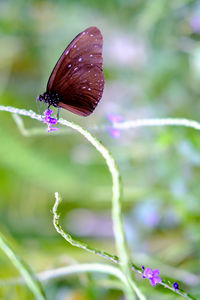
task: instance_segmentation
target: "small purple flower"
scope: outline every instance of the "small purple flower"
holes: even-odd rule
[[[142,278],[147,278],[150,282],[151,285],[154,286],[159,283],[161,282],[161,278],[159,277],[158,276],[158,275],[160,271],[157,269],[153,270],[150,268],[145,268]]]
[[[174,282],[173,285],[172,285],[175,290],[178,290],[179,288],[178,283],[176,282]]]
[[[115,114],[109,114],[108,113],[107,118],[112,124],[114,126],[115,124],[123,121],[123,117],[121,115]],[[121,136],[121,132],[120,129],[114,128],[109,128],[109,132],[112,137],[114,138],[118,138]]]
[[[53,112],[53,111],[48,109],[44,112],[43,123],[46,124],[47,124],[47,132],[55,131],[59,129],[51,126],[57,123],[57,119],[53,118],[50,116]]]

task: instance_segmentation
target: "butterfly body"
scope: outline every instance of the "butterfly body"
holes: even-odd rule
[[[102,65],[103,61],[102,54],[103,39],[100,30],[95,27],[89,27],[78,35],[73,40],[64,51],[55,66],[48,81],[46,92],[38,97],[37,100],[42,101],[49,104],[49,106],[60,107],[68,110],[78,115],[87,116],[93,112],[102,96],[104,85],[104,76],[102,70]]]
[[[49,92],[45,92],[44,94],[38,96],[37,99],[39,101],[41,101],[49,104],[49,108],[51,106],[58,107],[58,103],[60,102],[60,98],[58,93]]]

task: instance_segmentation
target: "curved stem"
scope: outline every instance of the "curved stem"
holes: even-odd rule
[[[118,268],[107,264],[93,263],[84,263],[82,264],[78,264],[67,266],[61,268],[49,270],[41,272],[38,274],[38,278],[42,281],[46,281],[51,280],[58,278],[60,278],[71,275],[71,274],[87,272],[98,272],[111,275],[116,277],[125,284],[127,285],[127,281],[125,276],[122,271]]]
[[[46,298],[44,292],[40,283],[33,273],[29,266],[17,255],[16,254],[9,245],[5,238],[4,238],[2,234],[0,234],[0,247],[5,253],[18,270],[24,279],[27,284],[29,288],[35,296],[35,299],[40,300],[45,300]]]
[[[78,274],[86,272],[95,272],[112,275],[113,276],[119,279],[123,284],[127,285],[127,281],[125,276],[121,270],[117,267],[115,267],[111,265],[99,263],[84,263],[80,264],[76,264],[49,270],[43,271],[37,274],[37,278],[42,282],[44,282],[52,280],[59,279],[78,273]],[[0,286],[13,285],[21,285],[25,283],[24,279],[20,278],[15,278],[4,281],[0,280]]]
[[[178,119],[179,118],[162,118],[164,119],[158,118],[150,118],[148,119],[140,119],[131,121],[127,121],[123,122],[113,123],[114,128],[121,129],[123,130],[128,129],[140,127],[163,126],[180,126],[189,127],[198,130],[200,130],[200,123],[196,121],[182,118]]]
[[[74,129],[83,135],[101,154],[104,158],[108,166],[110,172],[112,176],[112,190],[113,194],[112,203],[112,212],[114,232],[116,243],[116,245],[122,266],[129,269],[128,264],[129,259],[128,258],[124,233],[121,215],[121,203],[120,199],[121,195],[121,182],[118,168],[113,158],[107,149],[95,138],[88,132],[78,125],[71,122],[65,121],[67,120],[60,119],[58,122],[63,125],[70,127]]]
[[[96,148],[102,155],[105,159],[111,173],[113,180],[113,203],[119,201],[116,206],[116,208],[112,210],[112,215],[118,218],[118,214],[121,219],[120,211],[121,207],[120,199],[118,197],[120,194],[120,181],[118,169],[117,168],[115,173],[115,163],[113,159],[110,155],[107,149],[104,148],[103,145],[94,138],[87,132],[84,129],[77,125],[61,119],[57,123],[68,126],[78,131],[86,137]],[[132,121],[128,121],[119,123],[113,123],[113,127],[124,130],[138,127],[153,126],[183,126],[192,128],[200,131],[200,123],[194,120],[182,119],[165,118],[163,119],[141,119]],[[121,250],[125,250],[125,256],[121,255],[120,251],[120,259],[116,256],[111,255],[105,252],[97,250],[97,254],[105,257],[111,260],[116,263],[120,263],[120,260],[125,262],[124,268],[125,274],[128,271],[127,279],[129,280],[130,276],[128,265],[128,258],[126,250],[126,244],[124,244]],[[34,112],[7,106],[0,106],[0,110],[9,112],[15,114],[27,116],[38,121],[42,121],[42,116],[38,115]],[[173,290],[169,282],[162,281],[162,285],[167,288],[179,294],[188,299],[194,299],[193,297],[185,293],[181,293]],[[123,231],[122,220],[114,227],[114,233],[116,233],[115,228],[122,228],[122,234],[124,234]],[[141,274],[141,271],[133,264],[131,264],[131,269]],[[117,190],[114,187],[116,183],[119,184]],[[89,247],[91,252],[95,253],[94,249]],[[117,249],[121,249],[120,245],[118,245]],[[116,240],[119,241],[120,237]],[[113,225],[115,226],[115,221]]]

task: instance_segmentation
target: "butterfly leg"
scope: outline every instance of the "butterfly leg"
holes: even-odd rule
[[[60,108],[61,107],[58,107],[57,114],[57,122],[59,120]]]

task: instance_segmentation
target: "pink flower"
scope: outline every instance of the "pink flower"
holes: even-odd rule
[[[142,278],[147,278],[150,282],[151,285],[154,286],[159,283],[161,282],[161,278],[157,276],[159,275],[158,274],[161,272],[157,269],[153,270],[150,268],[145,268],[144,271]]]

